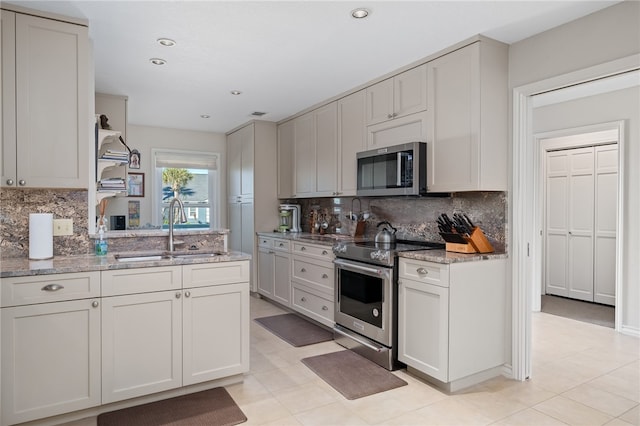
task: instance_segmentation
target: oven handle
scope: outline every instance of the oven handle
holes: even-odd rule
[[[362,272],[379,276],[383,275],[387,278],[389,278],[389,272],[386,270],[389,268],[378,268],[361,265],[339,259],[334,260],[334,262],[339,268],[345,269],[357,272]]]
[[[382,348],[375,346],[368,342],[362,339],[355,337],[353,334],[347,333],[343,331],[336,327],[332,329],[337,333],[349,338],[377,352],[381,352]]]

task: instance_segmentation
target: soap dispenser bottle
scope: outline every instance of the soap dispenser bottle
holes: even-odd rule
[[[99,238],[95,243],[95,255],[98,256],[105,256],[107,255],[108,247],[107,242],[104,238],[104,230],[101,226],[98,233],[99,234]]]

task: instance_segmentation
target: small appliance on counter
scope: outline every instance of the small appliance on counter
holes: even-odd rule
[[[279,204],[279,213],[280,223],[278,229],[279,232],[292,232],[294,233],[301,232],[300,219],[301,214],[300,211],[300,206],[296,204]]]
[[[488,240],[483,232],[479,227],[475,226],[469,217],[463,213],[453,213],[453,220],[443,213],[437,219],[438,226],[440,234],[446,243],[446,251],[461,253],[489,253],[494,252],[494,248]]]

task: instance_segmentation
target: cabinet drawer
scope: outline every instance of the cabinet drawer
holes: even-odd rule
[[[139,268],[116,270],[102,271],[102,296],[110,296],[152,292],[169,290],[181,288],[181,266],[169,266],[165,267]]]
[[[183,265],[182,280],[182,284],[183,288],[208,286],[213,285],[249,282],[250,278],[250,274],[249,261],[237,261],[235,262],[226,262],[199,264]]]
[[[258,237],[258,246],[261,248],[272,248],[274,240],[272,238],[262,237]]]
[[[96,297],[100,297],[100,271],[91,272],[28,276],[2,279],[1,289],[2,293],[2,307],[71,300]]]
[[[284,251],[289,252],[290,248],[290,241],[288,240],[274,239],[273,242],[273,249],[277,251]]]
[[[399,279],[403,278],[444,287],[449,287],[449,265],[430,262],[418,261],[409,259],[401,258],[399,264]]]
[[[292,251],[294,254],[298,254],[315,258],[329,261],[333,261],[334,257],[331,248],[327,246],[313,245],[298,242],[294,242]]]
[[[323,297],[313,293],[308,289],[294,284],[292,291],[292,307],[307,316],[317,321],[330,327],[333,327],[334,321],[334,304],[333,300]]]
[[[298,281],[302,283],[319,289],[330,295],[334,294],[334,269],[332,263],[320,262],[315,262],[299,256],[294,256],[292,260],[292,280]]]

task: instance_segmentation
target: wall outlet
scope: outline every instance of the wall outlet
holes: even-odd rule
[[[73,235],[73,219],[53,219],[53,236],[60,236]]]

